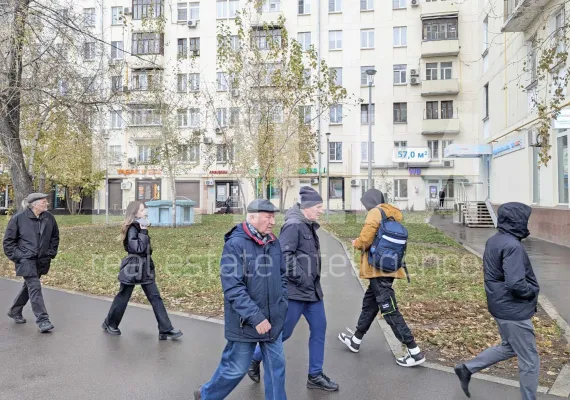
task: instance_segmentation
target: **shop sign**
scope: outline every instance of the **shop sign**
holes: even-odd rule
[[[520,150],[524,149],[525,147],[524,135],[520,135],[512,139],[507,140],[499,143],[493,146],[493,158],[495,158]]]
[[[395,148],[393,154],[393,162],[419,163],[426,163],[431,161],[430,148]]]
[[[142,170],[134,169],[118,169],[117,172],[120,175],[162,175],[162,171],[157,169],[146,169]]]
[[[421,168],[409,168],[409,174],[412,176],[420,176],[421,174]]]
[[[221,175],[228,174],[228,171],[226,170],[213,170],[208,172],[210,173],[208,174],[215,175]]]

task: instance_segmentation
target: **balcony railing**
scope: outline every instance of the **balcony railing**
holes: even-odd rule
[[[458,134],[460,131],[460,126],[458,109],[455,109],[448,110],[439,110],[435,116],[431,113],[429,113],[424,109],[424,118],[422,122],[422,135],[449,134]]]

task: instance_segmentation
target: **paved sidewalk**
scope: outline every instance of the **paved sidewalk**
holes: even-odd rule
[[[82,400],[86,399],[191,400],[193,390],[210,378],[219,360],[224,345],[223,328],[220,324],[172,315],[173,325],[185,333],[178,342],[158,342],[154,314],[147,308],[129,307],[121,326],[123,336],[117,337],[109,336],[101,330],[100,325],[110,305],[108,300],[45,289],[46,302],[55,330],[48,334],[38,334],[29,305],[23,312],[29,323],[17,326],[1,312],[0,322],[0,399],[19,400]],[[340,384],[340,393],[328,393],[307,390],[305,386],[308,360],[308,330],[306,322],[301,321],[292,337],[286,344],[288,398],[292,400],[364,400],[420,399],[459,400],[465,398],[454,375],[426,368],[407,369],[398,367],[378,325],[374,324],[362,345],[360,354],[352,354],[335,337],[345,326],[354,327],[359,313],[363,292],[339,243],[326,234],[321,233],[325,266],[334,255],[335,269],[323,276],[328,322],[325,372]],[[472,383],[472,399],[520,399],[519,389],[475,379]],[[263,400],[262,385],[253,383],[246,377],[229,399]],[[6,310],[20,287],[20,283],[0,279],[0,309]],[[539,399],[558,399],[552,396],[539,395]]]
[[[570,248],[533,238],[532,236],[522,241],[530,258],[541,289],[541,293],[553,304],[559,314],[566,322],[570,324]],[[449,215],[442,215],[434,214],[429,222],[462,244],[467,246],[483,255],[487,239],[497,232],[495,228],[469,228],[463,225],[453,222],[453,217]]]

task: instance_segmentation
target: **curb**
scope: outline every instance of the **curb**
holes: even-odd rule
[[[376,319],[383,333],[394,356],[394,357],[402,356],[402,345],[398,340],[384,319]],[[553,391],[558,381],[564,378],[565,382],[559,386],[567,385],[570,391],[570,369],[567,364],[560,373],[549,393],[549,388],[540,385],[537,389],[538,393],[555,395],[567,398],[570,392],[557,394]],[[472,375],[472,379],[477,379],[514,387],[520,387],[519,381],[487,375],[479,373]],[[454,368],[431,362],[425,362],[419,366],[422,367],[437,370],[455,375]],[[321,227],[322,229],[341,245],[353,269],[358,270],[356,264],[351,257],[350,253],[345,245],[337,236]],[[358,276],[356,276],[364,292],[368,288]],[[568,375],[563,375],[563,373]]]

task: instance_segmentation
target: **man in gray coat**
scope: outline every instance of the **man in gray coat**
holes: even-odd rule
[[[540,361],[531,317],[536,313],[539,287],[529,259],[521,241],[529,235],[528,222],[532,209],[526,205],[513,202],[503,204],[498,211],[498,232],[487,241],[483,260],[484,266],[484,279],[489,311],[496,320],[502,341],[500,345],[488,348],[473,359],[463,364],[459,364],[454,368],[465,394],[470,397],[468,386],[472,374],[500,362],[518,356],[521,395],[523,400],[535,400],[537,395]]]
[[[48,195],[41,193],[31,193],[23,202],[24,210],[19,212],[12,217],[7,226],[3,242],[4,254],[15,263],[16,275],[24,278],[24,284],[8,313],[9,317],[19,324],[26,322],[22,314],[23,307],[30,301],[40,332],[45,333],[54,328],[49,319],[42,294],[40,279],[42,275],[46,275],[49,271],[51,260],[56,257],[59,244],[59,232],[56,220],[47,210],[48,204],[47,199]]]

